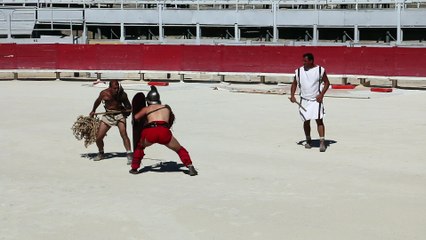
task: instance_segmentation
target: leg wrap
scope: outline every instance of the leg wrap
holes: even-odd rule
[[[131,167],[133,169],[138,169],[140,167],[142,159],[143,158],[145,154],[144,153],[144,149],[139,146],[138,146],[134,152]]]
[[[177,152],[177,153],[180,158],[180,159],[185,166],[189,166],[188,165],[192,164],[192,162],[188,152],[184,147],[181,147]]]

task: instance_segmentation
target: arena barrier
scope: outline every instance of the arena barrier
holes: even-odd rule
[[[302,64],[302,53],[310,52],[314,54],[316,63],[325,67],[329,74],[360,76],[361,81],[369,76],[379,76],[386,77],[391,80],[401,76],[408,77],[426,77],[426,52],[426,48],[380,47],[333,47],[327,46],[319,47],[265,46],[235,46],[213,45],[150,45],[146,44],[110,45],[101,44],[87,45],[57,44],[0,44],[0,70],[19,73],[21,71],[50,71],[54,72],[69,71],[90,71],[94,72],[111,71],[163,71],[186,72],[213,72],[219,74],[227,73],[268,75],[293,74],[294,70]]]

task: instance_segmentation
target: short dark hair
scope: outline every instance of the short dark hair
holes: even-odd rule
[[[111,80],[109,83],[109,86],[110,88],[115,81],[120,87],[119,81],[118,83],[118,80]]]
[[[303,56],[303,57],[308,59],[309,60],[314,61],[314,57],[312,53],[305,53]]]

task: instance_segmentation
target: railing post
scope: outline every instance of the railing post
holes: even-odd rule
[[[401,44],[402,42],[402,37],[401,20],[401,8],[402,2],[398,1],[397,2],[397,33],[397,37],[396,42],[397,44]]]
[[[279,4],[278,4],[275,2],[272,3],[273,15],[273,42],[277,42],[279,38],[277,24],[277,12],[279,8]]]
[[[358,30],[358,25],[354,25],[354,43],[358,43],[360,39],[359,28]]]
[[[239,42],[240,40],[240,34],[239,30],[238,23],[234,23],[234,40],[235,42]]]
[[[319,25],[315,24],[313,26],[313,44],[314,46],[317,45],[318,41],[318,26]]]
[[[12,29],[11,25],[12,26],[11,20],[12,16],[11,17],[12,13],[12,12],[8,14],[7,17],[7,26],[8,24],[7,31],[7,38],[10,39],[12,38],[12,32],[11,27]]]
[[[159,35],[159,41],[162,42],[164,41],[164,37],[163,24],[162,20],[163,8],[163,4],[159,3],[157,3],[158,13],[159,15],[158,16],[159,20],[158,18]]]

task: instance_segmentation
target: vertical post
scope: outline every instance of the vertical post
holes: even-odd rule
[[[359,28],[358,30],[358,25],[355,25],[354,28],[354,43],[358,43],[360,39]]]
[[[97,30],[97,39],[102,39],[102,33],[100,27],[98,27]]]
[[[196,26],[196,44],[198,44],[198,46],[201,42],[201,28],[199,23],[197,21]]]
[[[120,41],[122,44],[125,40],[125,33],[124,20],[124,16],[125,16],[123,8],[124,8],[124,0],[121,0],[120,9],[121,7],[121,12],[120,17],[121,15],[120,24]]]
[[[53,8],[52,10],[53,5],[51,2],[50,6],[51,10],[50,8],[50,15],[51,19],[49,20],[51,20],[50,25],[52,31],[53,29]]]
[[[235,42],[239,42],[240,40],[240,35],[239,30],[238,23],[235,23],[234,26],[234,36]]]
[[[8,14],[7,19],[8,28],[7,31],[7,38],[10,39],[12,38],[12,29],[11,31],[12,25],[11,27],[12,23],[11,24],[12,20],[11,22],[12,15],[11,17],[12,13],[12,12]]]
[[[279,33],[278,34],[277,21],[277,11],[279,6],[280,5],[274,2],[272,3],[273,15],[273,40],[271,41],[276,42],[277,42],[279,37],[278,35]]]
[[[313,45],[317,45],[318,41],[318,29],[317,24],[314,24],[313,27]]]
[[[396,42],[397,44],[401,44],[402,40],[402,36],[401,23],[401,7],[402,3],[398,1],[397,4],[397,38]]]
[[[125,40],[125,29],[123,20],[122,18],[122,22],[120,24],[120,42],[124,42]]]
[[[86,44],[88,43],[87,32],[87,27],[85,19],[83,19],[83,34],[82,32],[83,43]]]
[[[70,20],[70,37],[71,35],[72,44],[74,44],[74,36],[73,29],[72,20]]]
[[[238,25],[238,0],[236,0],[235,11],[235,15],[234,32],[234,40],[235,42],[239,42],[240,40],[240,33]]]
[[[159,17],[158,21],[159,31],[159,39],[162,43],[164,41],[163,30],[162,13],[163,8],[163,4],[158,4],[157,6],[158,10],[158,15],[159,13],[158,19]]]

